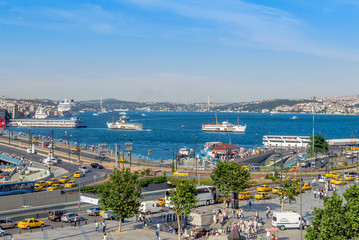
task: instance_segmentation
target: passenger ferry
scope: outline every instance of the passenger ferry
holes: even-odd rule
[[[140,131],[144,128],[142,128],[142,124],[136,123],[129,123],[125,121],[126,120],[121,117],[120,118],[118,121],[110,123],[111,122],[107,122],[107,125],[109,129],[113,129],[128,130],[135,130]]]
[[[264,147],[274,147],[281,148],[294,147],[303,148],[307,147],[309,142],[310,142],[309,136],[289,136],[271,135],[266,135],[268,136],[263,136],[263,143]]]
[[[75,128],[86,127],[84,126],[83,126],[81,121],[77,118],[72,118],[70,119],[10,119],[9,124],[10,127],[34,128]]]
[[[236,125],[232,124],[227,121],[223,121],[222,124],[218,124],[217,117],[217,113],[216,116],[216,124],[202,124],[202,131],[221,132],[228,132],[241,133],[245,133],[246,127],[248,126],[244,125]]]

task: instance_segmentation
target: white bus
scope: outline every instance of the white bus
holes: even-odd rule
[[[199,186],[195,189],[197,189],[197,198],[198,200],[197,205],[200,206],[214,204],[216,201],[216,188],[213,186]],[[171,199],[170,198],[170,193],[172,189],[167,189],[165,192],[165,206],[171,208],[174,206],[170,204]]]

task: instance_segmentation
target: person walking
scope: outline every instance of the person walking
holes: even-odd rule
[[[106,224],[104,219],[102,222],[102,230],[104,234],[106,231]]]
[[[155,233],[156,239],[157,240],[159,240],[159,233],[158,229]]]
[[[259,211],[257,209],[256,216],[256,221],[258,221],[259,217]]]
[[[99,232],[99,222],[96,222],[95,224],[96,230],[95,228],[96,232]]]
[[[314,198],[317,198],[317,193],[315,189],[313,192]]]
[[[103,240],[107,240],[107,235],[108,234],[104,233]]]
[[[270,212],[270,208],[267,204],[266,209],[267,209],[266,212],[266,216],[268,220],[269,218]]]
[[[250,210],[251,210],[252,205],[252,201],[250,197],[249,199],[249,202],[248,202]]]

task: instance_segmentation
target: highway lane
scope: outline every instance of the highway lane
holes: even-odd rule
[[[70,173],[66,174],[73,179],[77,183],[82,185],[86,185],[86,181],[87,182],[93,181],[106,175],[107,174],[111,173],[111,171],[107,169],[96,169],[88,167],[89,168],[89,172],[85,174],[85,176],[81,178],[73,178],[73,173],[78,170],[80,165],[75,164],[64,161],[60,161],[62,162],[54,166],[59,167],[60,167],[68,171]],[[16,148],[10,148],[6,145],[0,144],[0,151],[5,153],[12,154],[25,157],[25,160],[28,165],[30,162],[33,162],[33,166],[36,167],[44,168],[45,167],[41,162],[40,164],[40,160],[45,158],[45,156],[38,154],[30,154],[25,151],[27,150],[24,150]]]

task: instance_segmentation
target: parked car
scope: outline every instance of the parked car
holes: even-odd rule
[[[61,216],[61,221],[64,222],[74,222],[75,220],[75,216],[77,221],[78,220],[83,221],[84,219],[84,217],[75,213],[66,213]]]
[[[69,180],[70,182],[70,178],[67,176],[63,176],[59,179],[59,183],[64,184],[68,182]]]
[[[102,217],[107,220],[113,220],[119,217],[115,216],[115,215],[112,210],[109,210],[107,211],[104,213],[103,213]]]
[[[52,191],[59,190],[63,188],[63,186],[59,184],[54,184],[46,189],[48,190],[46,191]]]
[[[46,224],[42,221],[40,221],[34,218],[27,218],[29,219],[25,219],[18,223],[18,228],[27,229],[29,230],[30,228],[39,227],[44,227],[45,225]]]
[[[55,210],[50,210],[48,213],[48,219],[52,221],[61,221],[61,218],[64,213],[65,215],[65,210],[61,209],[57,209]]]
[[[187,175],[189,174],[184,172],[180,170],[173,173],[175,174],[172,175],[177,176],[175,175],[180,176],[189,176]]]
[[[102,209],[98,206],[94,206],[96,207],[92,207],[86,210],[86,213],[91,216],[98,216],[101,210]]]
[[[255,194],[255,199],[261,200],[262,199],[267,199],[271,198],[271,195],[265,192],[260,192],[257,194]]]
[[[88,167],[84,166],[80,166],[79,169],[79,171],[83,172],[84,173],[90,172],[89,171]]]
[[[243,200],[252,198],[252,196],[249,191],[244,191],[246,192],[240,192],[238,195],[238,199]]]
[[[91,163],[90,167],[91,165],[91,168],[103,169],[104,168],[101,164],[97,163]]]
[[[266,192],[271,190],[272,188],[270,186],[266,185],[262,185],[258,187],[257,186],[257,191],[260,192]]]
[[[6,218],[0,218],[0,229],[13,228],[17,227],[17,225],[18,223],[11,220],[12,219]]]

